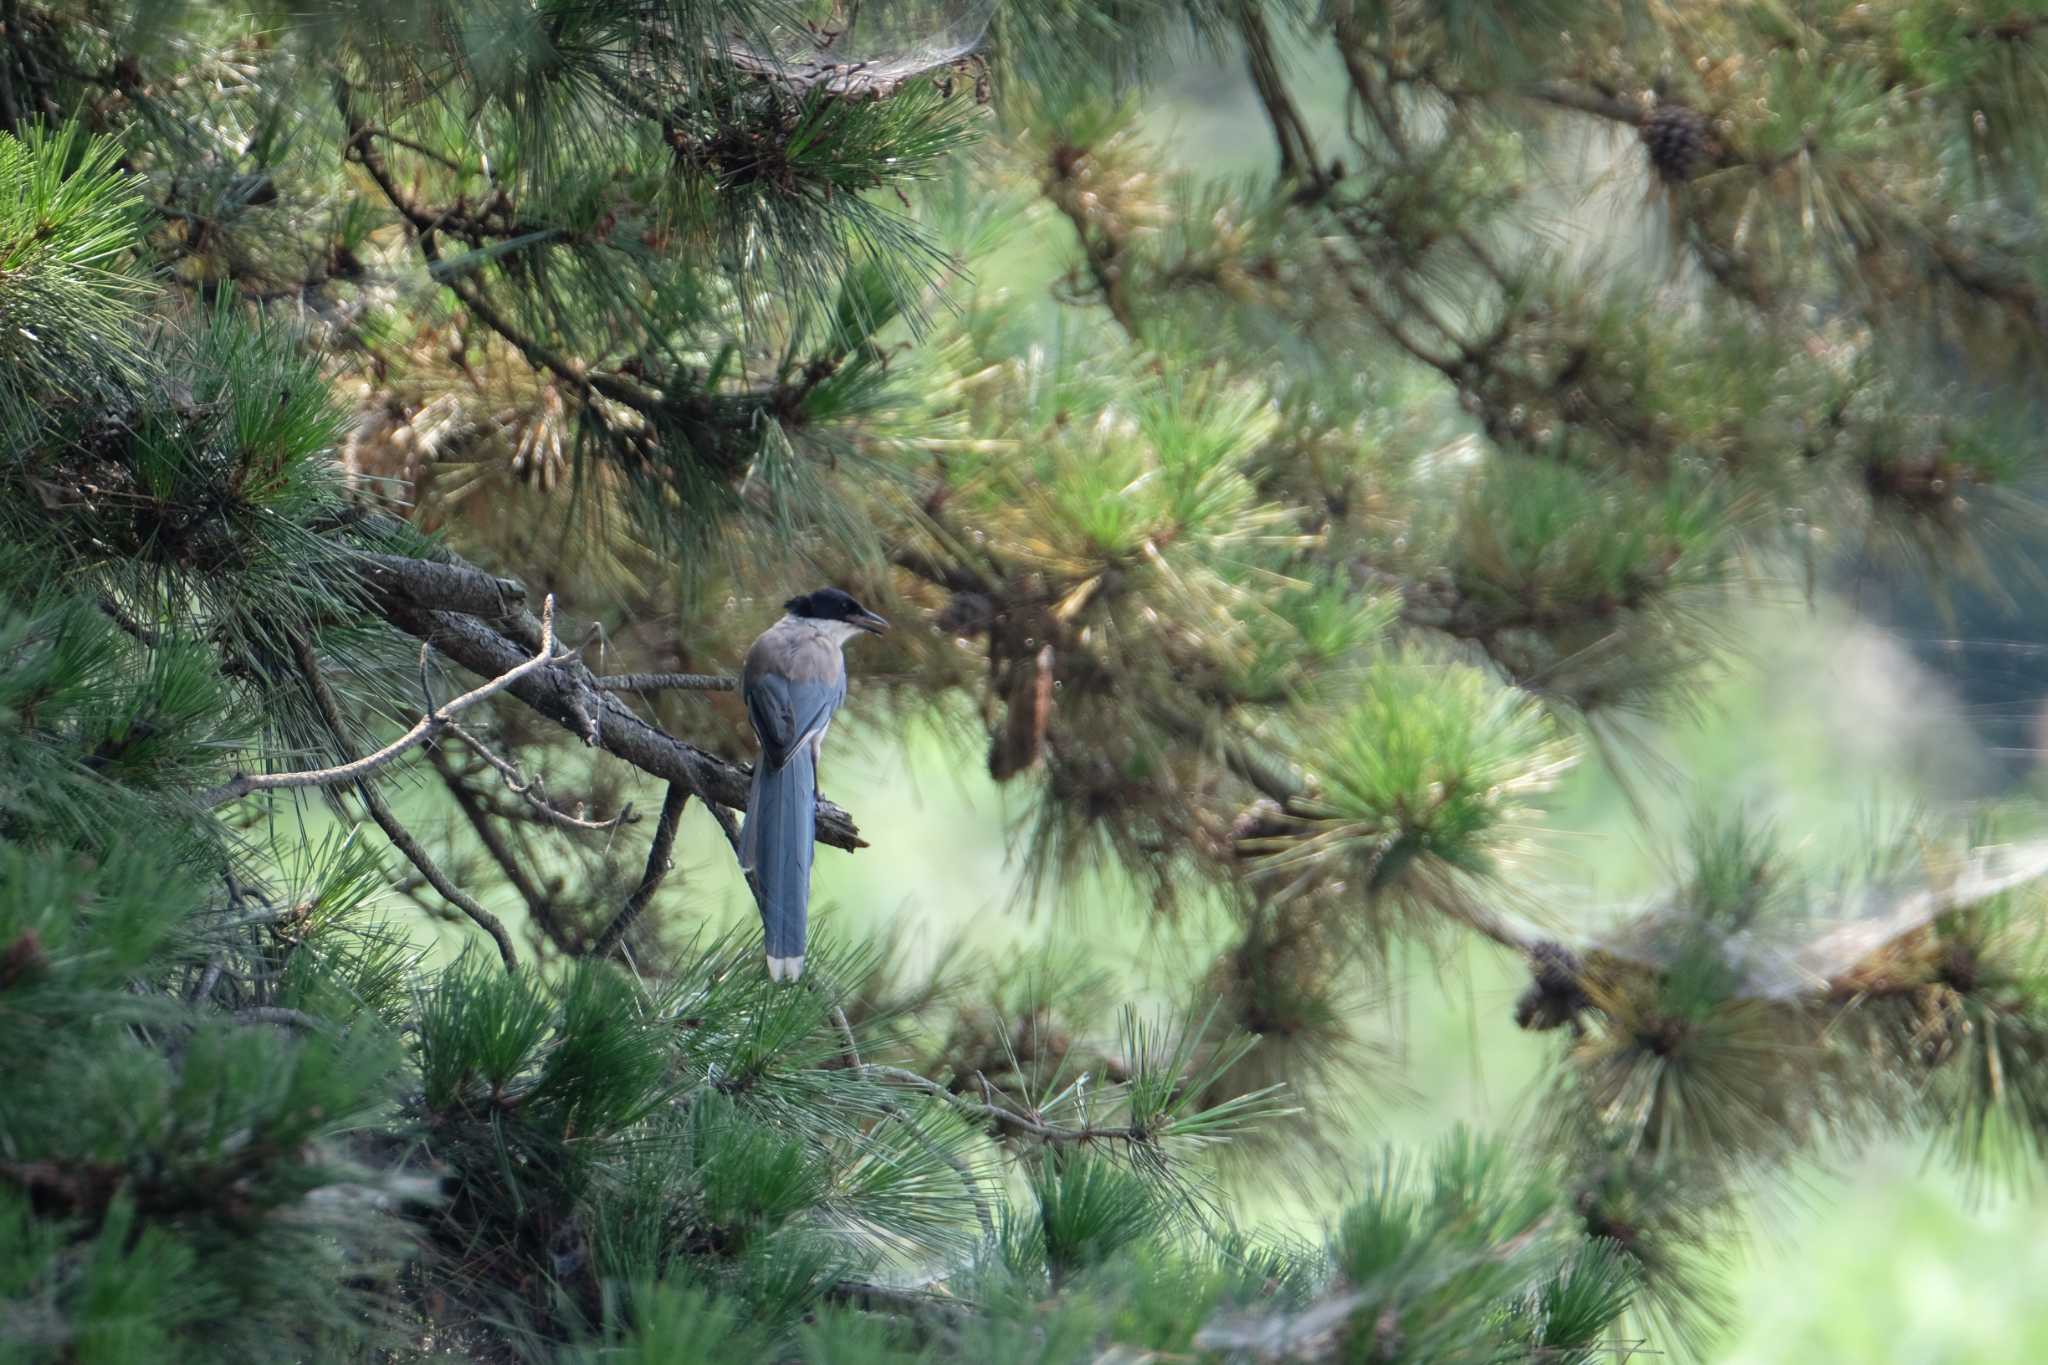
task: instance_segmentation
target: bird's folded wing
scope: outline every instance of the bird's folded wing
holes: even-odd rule
[[[775,673],[762,672],[748,678],[745,698],[751,720],[762,748],[763,760],[771,768],[781,769],[798,749],[828,724],[846,692],[843,675],[835,680],[795,681]]]

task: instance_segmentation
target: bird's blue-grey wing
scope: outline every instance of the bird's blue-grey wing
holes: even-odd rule
[[[838,647],[815,632],[769,631],[750,653],[743,676],[744,697],[763,750],[756,766],[742,848],[744,864],[756,875],[771,975],[800,972],[806,938],[809,885],[815,835],[817,745],[846,692],[844,668]]]
[[[837,647],[815,634],[798,635],[772,631],[764,635],[747,657],[742,678],[742,694],[766,764],[775,769],[785,766],[798,747],[820,735],[847,693],[844,663]]]
[[[795,741],[791,749],[812,743],[825,731],[846,694],[845,679],[843,673],[835,679],[812,681],[793,681],[787,684],[791,713],[794,718]]]
[[[762,749],[761,761],[774,770],[785,766],[796,751],[823,732],[846,694],[843,677],[836,684],[820,681],[795,681],[770,673],[758,679],[747,689],[747,707]]]
[[[761,761],[771,768],[779,768],[785,764],[795,744],[797,733],[787,678],[775,672],[755,672],[751,667],[743,680],[743,698],[761,750]]]

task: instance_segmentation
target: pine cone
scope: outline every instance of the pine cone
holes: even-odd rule
[[[1582,965],[1577,956],[1558,943],[1538,942],[1531,951],[1533,981],[1516,1003],[1515,1022],[1526,1030],[1541,1031],[1570,1025],[1576,1034],[1579,1028],[1579,1016],[1593,1006],[1581,983]]]
[[[1715,141],[1706,117],[1696,110],[1682,104],[1660,103],[1650,111],[1639,131],[1652,167],[1660,179],[1669,184],[1685,183],[1706,168],[1715,155]]]

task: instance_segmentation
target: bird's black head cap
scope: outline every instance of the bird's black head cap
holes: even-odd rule
[[[784,605],[787,611],[797,617],[815,620],[842,621],[876,633],[887,628],[887,622],[865,608],[847,592],[836,587],[825,587],[808,594],[788,599]]]

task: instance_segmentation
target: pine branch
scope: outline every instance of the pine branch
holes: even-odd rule
[[[580,664],[575,662],[523,676],[508,689],[512,696],[580,735],[588,696],[598,699],[591,713],[601,721],[599,746],[635,767],[665,781],[683,781],[720,816],[723,808],[745,810],[751,781],[749,773],[672,736],[645,721],[610,696],[586,685]],[[473,618],[388,599],[378,607],[384,618],[406,633],[430,643],[446,657],[474,671],[490,676],[507,657],[518,658],[522,652],[515,642]],[[820,798],[817,828],[819,841],[850,850],[867,847],[850,817],[836,804]]]
[[[735,691],[739,680],[728,676],[676,673],[633,673],[595,677],[594,684],[605,691],[634,691],[645,692],[669,690],[717,691]]]
[[[1636,127],[1643,125],[1646,111],[1639,105],[1599,91],[1560,81],[1542,81],[1526,86],[1523,93],[1536,101]]]
[[[367,606],[403,632],[431,644],[446,657],[481,676],[494,677],[524,660],[539,624],[524,610],[502,608],[499,587],[505,583],[455,559],[435,561],[380,554],[353,555],[354,577],[371,592]],[[666,733],[596,686],[597,680],[578,659],[562,659],[555,666],[520,676],[506,691],[541,714],[583,736],[586,720],[598,721],[599,747],[664,782],[682,781],[711,808],[737,850],[737,835],[726,809],[744,810],[749,798],[751,773]],[[868,847],[847,811],[821,796],[817,824],[818,841],[854,850]],[[470,609],[488,605],[487,613]]]
[[[452,209],[434,210],[415,201],[398,184],[374,144],[379,131],[354,115],[350,92],[342,86],[339,100],[350,130],[344,150],[362,165],[387,201],[411,227],[422,258],[444,286],[450,290],[478,320],[520,351],[535,368],[546,370],[584,399],[602,395],[652,417],[661,406],[662,396],[620,375],[591,371],[525,332],[465,281],[437,270],[442,261],[435,234],[446,229],[476,240],[495,235],[518,236],[550,231],[533,225],[513,225],[501,234]]]
[[[393,815],[372,782],[357,779],[356,788],[372,818],[433,888],[493,938],[508,972],[517,968],[516,952],[503,923],[447,877],[411,832]],[[293,640],[299,668],[335,745],[345,754],[348,748],[343,716],[326,682],[310,643],[302,637]],[[550,596],[544,632],[545,649],[540,656],[544,661],[552,647],[552,600]]]
[[[1246,3],[1238,8],[1237,23],[1245,53],[1247,69],[1278,143],[1281,179],[1306,179],[1312,187],[1321,187],[1326,179],[1306,123],[1290,92],[1269,26],[1258,5]]]
[[[453,716],[515,684],[519,679],[550,663],[554,650],[553,595],[544,600],[539,648],[533,656],[437,709],[430,709],[414,726],[396,740],[363,758],[329,768],[273,774],[242,774],[199,795],[201,809],[210,809],[257,792],[358,784],[405,753],[435,737]]]
[[[1309,783],[1285,764],[1260,751],[1252,739],[1226,735],[1218,738],[1185,713],[1176,696],[1154,694],[1133,698],[1130,703],[1163,732],[1201,752],[1215,756],[1235,777],[1276,804],[1283,820],[1313,819]],[[1468,900],[1455,905],[1438,905],[1444,916],[1533,962],[1541,937]],[[898,552],[893,561],[942,587],[959,582],[958,572],[946,564],[921,555]],[[1075,659],[1086,658],[1086,651],[1070,640],[1061,646]],[[1010,577],[1011,571],[999,563],[993,567],[993,577],[1000,582]],[[993,556],[993,549],[983,544],[978,551],[984,557]]]
[[[534,880],[478,798],[438,745],[429,745],[428,756],[455,803],[492,859],[526,906],[530,917],[561,951],[574,955],[578,948],[559,917],[553,898]]]
[[[589,955],[601,958],[613,952],[638,919],[662,883],[672,864],[672,851],[679,821],[691,792],[689,786],[673,781],[669,786],[652,837],[642,878],[618,914],[591,945]]]
[[[955,1171],[973,1203],[988,1246],[995,1246],[997,1231],[987,1199],[980,1182],[963,1160],[929,1139],[917,1125],[913,1116],[899,1105],[884,1102],[885,1113],[907,1124],[928,1153],[939,1158]],[[831,1009],[831,1017],[843,1043],[845,1061],[852,1070],[865,1074],[870,1070],[862,1060],[855,1035],[843,1007],[834,1004]]]
[[[1099,222],[1090,197],[1083,194],[1076,175],[1081,164],[1090,154],[1089,149],[1060,143],[1052,149],[1044,183],[1046,198],[1068,219],[1074,230],[1098,296],[1125,334],[1134,343],[1141,341],[1138,318],[1127,296],[1120,257],[1124,244],[1107,224]]]
[[[412,229],[415,245],[435,280],[450,291],[476,320],[519,351],[534,368],[549,374],[583,400],[594,421],[605,424],[603,409],[593,404],[599,397],[627,406],[652,424],[679,418],[715,422],[728,414],[765,414],[786,422],[796,416],[808,395],[840,368],[845,355],[816,355],[799,369],[797,378],[720,399],[644,385],[618,372],[592,369],[529,332],[492,301],[483,285],[446,272],[436,234],[449,233],[478,246],[490,238],[534,238],[564,235],[554,229],[531,223],[492,224],[454,207],[436,209],[419,203],[401,188],[374,143],[384,133],[356,117],[349,92],[344,85],[339,96],[350,133],[344,151],[364,166],[381,193]]]
[[[524,612],[525,586],[516,580],[490,575],[447,553],[447,558],[421,558],[404,555],[360,551],[351,556],[350,567],[372,593],[400,595],[412,601],[498,623],[530,623],[533,619]],[[385,519],[372,518],[372,530],[400,530],[396,524],[382,525]]]
[[[465,743],[503,778],[507,788],[524,800],[540,821],[561,828],[589,832],[604,832],[637,822],[639,818],[630,802],[626,803],[617,815],[605,820],[589,820],[569,813],[550,803],[542,780],[537,776],[528,780],[517,765],[498,754],[473,733],[458,724],[450,722],[447,731]]]
[[[1155,1145],[1160,1135],[1138,1125],[1119,1125],[1067,1127],[1045,1123],[1039,1119],[990,1102],[986,1103],[955,1094],[942,1085],[917,1073],[900,1068],[874,1064],[861,1064],[860,1073],[874,1078],[896,1082],[937,1097],[965,1116],[996,1124],[1008,1131],[1057,1145],[1070,1145],[1109,1141],[1141,1145]]]

